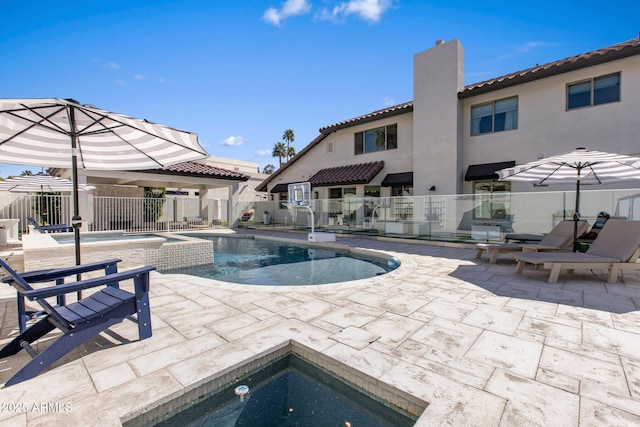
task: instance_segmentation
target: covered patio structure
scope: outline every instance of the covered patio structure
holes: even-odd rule
[[[182,223],[191,219],[207,221],[212,218],[235,218],[239,216],[233,212],[242,192],[247,190],[251,177],[247,174],[197,162],[184,162],[161,169],[134,171],[102,170],[79,170],[79,183],[92,185],[96,188],[91,195],[80,194],[80,213],[85,219],[94,218],[100,213],[95,210],[104,210],[108,208],[96,206],[96,201],[111,198],[145,198],[145,188],[151,189],[155,197],[162,198],[164,193],[165,204],[172,200],[174,205],[180,200],[187,198],[198,199],[198,208],[189,209],[189,213],[176,209],[172,211],[171,218],[165,219],[173,223]],[[135,220],[133,213],[111,206],[108,220],[116,227],[99,226],[103,229],[108,228],[128,229]],[[52,174],[64,177],[70,176],[71,169],[50,169]],[[211,205],[211,200],[225,200],[225,203],[215,206]],[[213,216],[213,210],[225,209]],[[85,223],[83,227],[90,229],[90,223]],[[93,198],[93,203],[88,199]]]

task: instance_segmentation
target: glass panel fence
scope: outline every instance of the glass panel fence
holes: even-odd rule
[[[348,198],[312,200],[311,208],[291,208],[274,201],[259,201],[237,205],[241,216],[237,223],[239,227],[302,230],[310,230],[313,210],[313,220],[316,231],[451,241],[498,241],[520,234],[544,234],[562,219],[573,219],[576,195],[574,191],[547,191],[522,193],[486,193],[474,195],[451,195]],[[592,224],[600,212],[606,212],[612,217],[640,220],[640,189],[624,190],[588,190],[580,192],[580,217]],[[270,214],[267,222],[264,217],[264,211]]]

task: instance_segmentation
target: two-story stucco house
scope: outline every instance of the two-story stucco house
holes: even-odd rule
[[[271,192],[273,201],[282,199],[289,183],[310,181],[313,197],[322,199],[375,196],[469,194],[480,192],[510,192],[541,191],[530,184],[497,181],[495,170],[574,150],[578,147],[633,155],[640,153],[640,38],[632,40],[470,85],[464,86],[464,52],[460,41],[437,42],[434,47],[414,56],[414,100],[320,128],[320,134],[294,157],[258,186],[257,190]]]

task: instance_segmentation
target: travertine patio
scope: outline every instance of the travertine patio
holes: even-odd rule
[[[575,426],[640,424],[640,275],[626,272],[623,283],[608,285],[602,272],[579,272],[574,275],[562,275],[557,285],[546,284],[546,272],[529,270],[523,275],[514,275],[515,263],[503,258],[495,264],[476,259],[473,247],[445,247],[407,241],[340,237],[339,244],[382,251],[402,259],[401,267],[386,275],[358,281],[317,286],[277,288],[228,284],[189,276],[153,274],[151,288],[151,304],[154,337],[138,343],[136,326],[130,322],[120,324],[62,360],[55,368],[32,380],[0,390],[0,422],[4,425],[115,425],[169,400],[246,360],[260,356],[292,340],[429,402],[417,425],[494,426],[550,425]],[[0,289],[1,344],[16,333],[15,290],[3,285]],[[24,353],[0,361],[0,382],[6,381],[29,357]],[[287,238],[304,239],[307,235],[285,234]]]

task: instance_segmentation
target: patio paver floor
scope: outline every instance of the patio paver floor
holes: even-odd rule
[[[120,420],[175,397],[218,373],[292,340],[431,403],[416,425],[550,426],[640,425],[640,274],[625,271],[624,282],[609,286],[602,272],[562,275],[558,284],[548,285],[545,271],[526,270],[524,275],[515,275],[515,263],[501,258],[495,265],[475,258],[474,247],[447,247],[412,242],[340,236],[336,243],[379,251],[401,258],[402,266],[389,274],[365,280],[306,287],[266,287],[229,284],[190,276],[153,274],[151,284],[152,338],[137,342],[137,327],[129,321],[115,326],[64,358],[54,368],[29,381],[0,390],[0,424],[13,426],[68,425],[119,425]],[[15,290],[4,285],[0,290],[0,345],[16,334]],[[0,361],[0,383],[5,381],[29,358],[23,353]],[[255,232],[302,240],[307,235]]]

